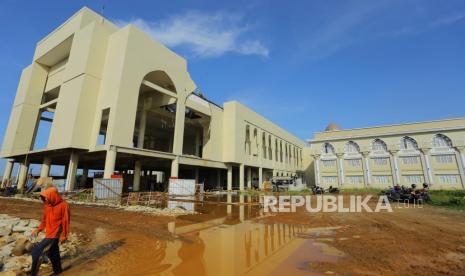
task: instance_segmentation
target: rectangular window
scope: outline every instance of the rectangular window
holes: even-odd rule
[[[388,158],[373,158],[373,161],[375,165],[380,166],[384,166],[388,164]]]
[[[349,159],[347,160],[346,160],[348,165],[354,167],[359,167],[361,164],[361,159]]]
[[[31,145],[33,150],[43,149],[47,148],[53,122],[54,118],[54,111],[56,107],[56,103],[54,105],[49,107],[44,110],[40,110],[38,119],[33,138],[33,141]]]
[[[378,175],[374,177],[376,178],[375,179],[376,183],[381,184],[389,184],[390,182],[390,176],[384,175]]]
[[[455,184],[459,183],[459,175],[438,175],[438,177],[440,184]]]
[[[436,162],[439,163],[444,164],[448,164],[453,163],[453,156],[451,155],[436,155],[435,158]]]
[[[405,178],[407,182],[407,184],[420,184],[422,181],[422,176],[420,175],[408,175],[406,176],[405,177]]]
[[[350,184],[363,184],[363,176],[348,176],[348,180]]]
[[[57,87],[49,91],[45,92],[44,93],[42,97],[41,104],[44,104],[52,101],[58,99],[60,91],[60,86]]]
[[[336,160],[322,160],[322,163],[323,167],[328,168],[336,167]]]
[[[98,139],[97,144],[98,145],[103,145],[106,143],[107,131],[109,116],[110,112],[110,108],[107,108],[102,110],[101,118],[101,122],[100,126]]]
[[[416,156],[410,156],[408,157],[401,157],[402,161],[403,164],[406,165],[414,165],[419,163],[418,157]]]
[[[328,184],[336,184],[337,180],[337,177],[335,176],[324,176],[322,177],[323,183]]]

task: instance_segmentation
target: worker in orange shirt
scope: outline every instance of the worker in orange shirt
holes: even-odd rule
[[[35,246],[31,254],[32,256],[32,260],[31,275],[36,276],[40,267],[39,259],[44,251],[48,249],[48,256],[52,264],[54,273],[58,274],[62,272],[59,244],[67,240],[69,232],[70,212],[68,203],[62,199],[55,187],[50,187],[40,193],[40,197],[44,204],[44,212],[41,224],[32,234],[36,236],[45,229],[45,238]]]

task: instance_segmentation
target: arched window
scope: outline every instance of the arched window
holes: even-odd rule
[[[245,150],[246,154],[250,155],[251,153],[251,148],[250,131],[250,126],[248,125],[246,126],[245,141]]]
[[[263,131],[262,136],[262,155],[263,159],[266,159],[267,155],[267,151],[266,146],[267,146],[266,139],[266,135]]]
[[[379,139],[375,139],[372,143],[372,149],[373,151],[382,152],[387,152],[387,146],[385,142]]]
[[[272,144],[271,135],[269,135],[268,138],[268,159],[271,160],[273,159]]]
[[[278,145],[278,141],[276,137],[275,139],[275,160],[278,161],[278,154],[279,150]]]
[[[288,144],[284,143],[284,161],[287,165],[287,145]]]
[[[157,85],[172,92],[176,93],[176,89],[174,84],[170,77],[163,71],[156,70],[158,71],[153,71],[147,74],[144,78],[144,80]]]
[[[345,153],[358,153],[360,150],[358,144],[352,141],[350,141],[346,143],[345,148]]]
[[[258,156],[258,132],[256,128],[255,127],[253,134],[253,144],[252,146],[253,150],[252,154],[255,156]]]
[[[452,147],[452,142],[449,137],[446,136],[442,134],[438,134],[433,137],[432,144],[433,148],[448,148]]]
[[[333,154],[335,153],[334,148],[330,143],[325,143],[322,148],[322,153],[327,154]]]
[[[413,138],[409,137],[406,136],[401,139],[400,149],[403,150],[414,150],[418,149],[417,143]]]

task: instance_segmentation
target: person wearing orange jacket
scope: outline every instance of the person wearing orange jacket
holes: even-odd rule
[[[52,264],[54,274],[60,274],[62,271],[60,254],[59,249],[59,242],[61,243],[67,240],[69,232],[70,214],[69,205],[66,201],[62,199],[55,187],[49,187],[40,193],[40,197],[44,204],[44,214],[40,225],[32,234],[36,236],[45,229],[45,238],[35,246],[31,253],[32,257],[31,275],[37,275],[40,267],[39,259],[43,252],[47,248],[49,248],[48,252],[48,256]]]

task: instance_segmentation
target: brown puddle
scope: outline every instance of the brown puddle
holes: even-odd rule
[[[195,203],[192,207],[203,214],[186,217],[189,222],[178,225],[176,219],[168,223],[163,231],[170,233],[167,238],[157,238],[134,231],[119,231],[115,229],[96,228],[91,242],[94,246],[90,247],[87,252],[71,263],[71,267],[65,274],[108,275],[280,275],[284,273],[296,275],[312,273],[311,264],[317,262],[335,262],[344,254],[323,243],[315,242],[315,238],[321,234],[327,236],[336,228],[313,228],[290,224],[263,224],[254,219],[264,216],[258,206],[253,204],[257,200],[243,196],[226,199],[232,204],[220,205]],[[158,219],[147,215],[147,219]],[[154,233],[162,229],[153,229]]]

